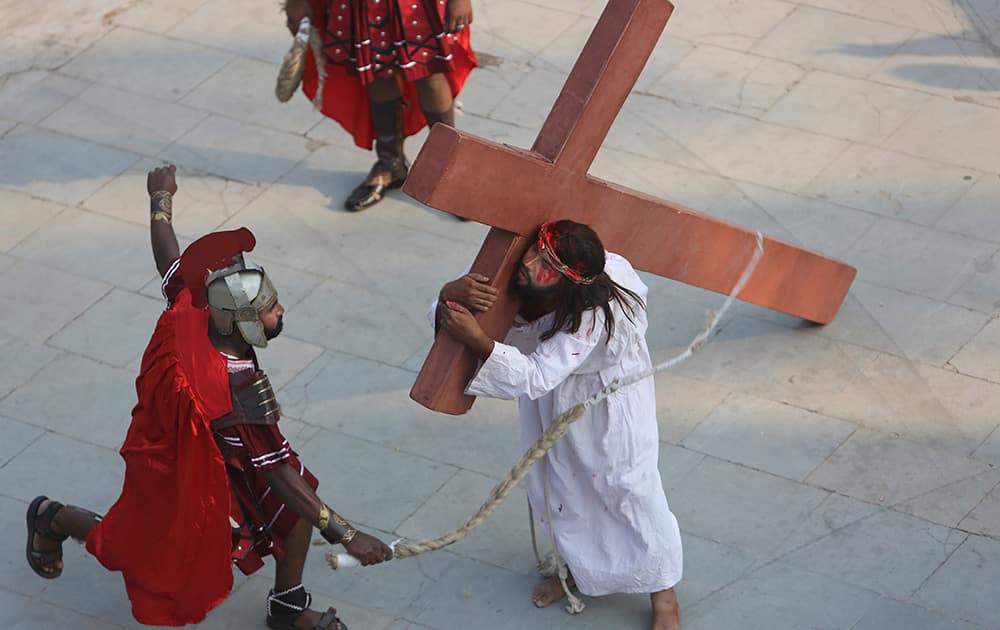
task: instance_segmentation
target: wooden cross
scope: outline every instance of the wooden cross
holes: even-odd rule
[[[501,293],[497,305],[478,318],[485,331],[497,340],[503,340],[520,305],[507,290],[513,269],[542,222],[568,218],[592,226],[608,250],[624,255],[636,268],[728,295],[755,249],[755,232],[683,207],[587,175],[588,169],[649,56],[674,8],[668,0],[610,0],[590,37],[530,151],[495,143],[443,125],[434,126],[407,178],[403,191],[426,205],[492,226],[471,269],[488,276]],[[767,236],[764,255],[739,299],[819,323],[829,323],[837,312],[857,271],[845,263]],[[476,367],[477,359],[444,331],[438,335],[412,389],[411,397],[428,408],[454,414],[466,413],[475,399],[463,393]]]

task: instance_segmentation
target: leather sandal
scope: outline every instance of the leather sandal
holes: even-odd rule
[[[60,543],[64,542],[69,536],[55,532],[52,528],[52,522],[55,516],[65,506],[57,501],[51,501],[42,513],[38,514],[39,506],[49,499],[45,496],[38,496],[29,504],[26,514],[27,533],[26,552],[27,563],[38,576],[47,579],[54,579],[62,575],[62,568],[53,566],[62,559],[62,549],[47,551],[39,551],[34,548],[34,538],[36,534]],[[47,572],[46,568],[53,569]]]
[[[377,161],[362,184],[355,188],[345,201],[345,207],[348,211],[355,212],[367,209],[381,201],[387,191],[402,186],[408,173],[409,164],[404,154],[403,147],[404,142],[402,100],[397,99],[386,102],[370,102],[372,121],[376,133],[375,146]]]
[[[310,594],[300,585],[276,595],[272,589],[269,593],[267,601],[267,626],[273,630],[299,630],[295,623],[304,612],[309,609],[312,599]],[[349,630],[347,625],[337,617],[335,608],[330,607],[321,617],[318,623],[309,630],[329,630],[332,623],[340,624],[340,630]]]
[[[373,167],[365,181],[354,189],[345,202],[345,207],[348,211],[357,212],[370,208],[382,200],[388,190],[400,188],[405,181],[408,171],[408,165],[403,160],[392,164],[385,164],[380,160]]]

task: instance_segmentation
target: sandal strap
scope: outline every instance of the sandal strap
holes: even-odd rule
[[[74,511],[90,517],[96,522],[100,522],[103,520],[103,516],[90,510],[74,505],[68,504],[65,507],[69,508]]]
[[[302,584],[276,594],[272,589],[268,595],[266,607],[268,617],[279,617],[292,620],[296,619],[310,606],[312,599],[311,594],[306,591]]]
[[[37,533],[43,536],[62,543],[70,537],[66,534],[55,532],[52,528],[52,523],[55,516],[65,506],[57,501],[50,500],[48,505],[41,514],[36,514],[34,518],[34,528]]]
[[[63,555],[61,550],[45,551],[39,551],[32,549],[30,552],[35,560],[42,565],[50,565],[61,560]]]
[[[330,625],[335,622],[339,622],[342,628],[345,628],[336,614],[336,609],[331,607],[322,615],[319,621],[311,630],[328,630]]]

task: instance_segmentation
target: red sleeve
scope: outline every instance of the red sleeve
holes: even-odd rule
[[[182,276],[179,272],[180,262],[180,257],[173,261],[164,275],[161,284],[161,291],[168,303],[168,307],[173,305],[181,291],[186,287]]]
[[[277,425],[257,425],[241,424],[232,427],[238,435],[254,467],[261,471],[273,469],[286,461],[293,454],[289,442],[285,439]]]

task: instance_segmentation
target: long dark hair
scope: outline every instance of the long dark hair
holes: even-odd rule
[[[611,302],[617,301],[628,319],[632,321],[636,306],[646,308],[642,298],[636,293],[614,282],[605,271],[605,249],[598,235],[587,225],[568,220],[561,220],[551,226],[556,235],[555,253],[563,263],[586,277],[596,276],[592,284],[578,284],[563,276],[556,288],[553,326],[540,337],[544,341],[563,331],[573,334],[579,330],[584,312],[591,309],[601,308],[605,316],[604,327],[608,343],[614,332],[615,324]]]

